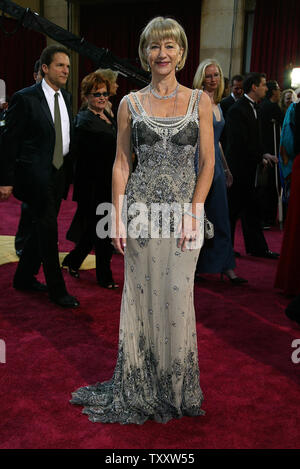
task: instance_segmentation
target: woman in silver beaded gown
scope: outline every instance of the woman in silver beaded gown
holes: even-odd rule
[[[150,85],[138,92],[126,96],[120,104],[118,115],[118,136],[117,151],[113,174],[113,200],[116,211],[127,215],[127,220],[116,217],[116,235],[113,240],[115,248],[125,255],[125,279],[121,309],[118,358],[113,377],[110,381],[80,388],[73,393],[71,403],[84,406],[83,412],[94,422],[143,423],[149,419],[164,423],[175,417],[204,415],[201,407],[203,399],[199,378],[198,356],[193,291],[195,269],[203,238],[203,206],[211,185],[214,169],[214,156],[212,108],[208,97],[198,90],[191,90],[179,84],[176,79],[176,70],[183,68],[187,54],[187,40],[183,28],[173,19],[157,17],[148,24],[141,35],[139,50],[142,66],[153,73]],[[196,179],[194,160],[197,144],[199,144],[199,174]],[[131,173],[132,147],[138,161],[135,171]],[[147,209],[146,215],[136,217],[136,204]],[[162,207],[162,215],[155,218],[151,217],[151,209]],[[166,237],[165,224],[169,209],[170,233]],[[176,207],[183,210],[180,219],[178,237],[178,223]],[[124,194],[127,198],[127,213],[120,199]]]

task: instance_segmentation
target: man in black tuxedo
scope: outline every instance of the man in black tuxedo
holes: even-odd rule
[[[12,192],[19,199],[27,203],[33,220],[30,236],[25,245],[14,278],[14,287],[19,290],[48,291],[50,299],[57,304],[64,307],[75,307],[79,305],[77,299],[68,294],[60,266],[58,252],[58,235],[57,218],[62,198],[67,194],[69,179],[69,171],[72,165],[68,155],[72,137],[72,115],[70,95],[62,88],[66,83],[69,75],[70,65],[69,53],[63,46],[55,45],[45,48],[41,56],[41,71],[43,78],[42,82],[20,91],[13,96],[6,118],[6,123],[3,139],[4,150],[0,165],[0,200],[6,200]],[[34,276],[42,261],[47,287],[38,282]]]
[[[234,75],[231,80],[231,94],[225,98],[222,99],[220,103],[224,119],[226,120],[227,113],[231,106],[239,99],[240,99],[243,94],[243,75]],[[224,153],[226,152],[226,128],[224,127],[220,140]]]
[[[233,244],[236,224],[241,213],[243,213],[243,233],[245,242],[246,252],[254,256],[270,258],[278,258],[278,254],[269,251],[260,223],[259,210],[257,203],[255,188],[257,165],[262,162],[267,166],[273,155],[264,155],[262,146],[260,117],[257,103],[264,98],[267,90],[265,74],[253,73],[246,77],[243,84],[244,94],[228,111],[226,121],[226,157],[233,176],[233,184],[228,193],[229,209]]]
[[[233,104],[243,95],[243,76],[239,75],[236,75],[232,77],[231,82],[231,94],[225,98],[222,99],[220,103],[224,118],[226,121],[226,116],[228,111]]]

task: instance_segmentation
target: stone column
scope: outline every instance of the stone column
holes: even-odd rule
[[[67,30],[68,24],[68,5],[66,1],[58,0],[43,0],[43,16],[50,21]],[[58,42],[49,38],[48,43],[49,45]]]
[[[67,1],[59,0],[42,0],[42,13],[43,17],[63,28],[71,32],[76,35],[79,35],[79,4],[69,3],[69,7]],[[75,115],[78,109],[78,78],[79,56],[77,52],[71,51],[71,62],[70,77],[68,81],[67,90],[73,95],[73,109]],[[47,44],[49,45],[57,42],[57,41],[47,37]]]
[[[234,0],[216,0],[213,2],[210,0],[202,0],[201,28],[200,51],[200,61],[209,58],[214,58],[219,62],[223,70],[225,76],[229,77],[231,50],[232,32],[234,17]],[[245,9],[245,0],[238,0],[238,7],[232,55],[231,76],[242,72],[243,60],[244,25]]]

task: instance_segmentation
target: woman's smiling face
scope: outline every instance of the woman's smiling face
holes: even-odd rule
[[[96,112],[100,113],[101,112],[105,109],[109,96],[106,85],[102,84],[92,89],[90,93],[87,97],[88,103],[88,107]]]
[[[182,57],[182,50],[178,44],[172,39],[166,39],[158,42],[152,41],[147,48],[148,52],[148,62],[151,69],[152,73],[156,73],[160,75],[166,75],[175,70]]]

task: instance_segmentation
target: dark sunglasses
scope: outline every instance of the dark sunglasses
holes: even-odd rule
[[[103,96],[104,97],[108,97],[109,95],[109,93],[107,92],[99,93],[101,92],[97,92],[95,93],[91,93],[95,98]]]

